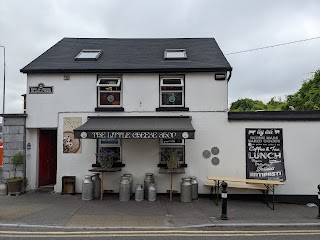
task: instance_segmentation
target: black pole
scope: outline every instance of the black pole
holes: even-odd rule
[[[227,183],[223,181],[221,185],[223,189],[222,190],[221,196],[222,198],[222,213],[220,219],[223,220],[228,220],[229,218],[227,216],[227,191],[226,189],[228,185]]]
[[[320,183],[318,186],[318,214],[317,218],[320,219]]]

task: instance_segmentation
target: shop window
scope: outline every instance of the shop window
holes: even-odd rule
[[[98,146],[97,153],[98,151],[97,158],[97,164],[102,165],[99,163],[103,157],[104,156],[108,158],[111,158],[113,163],[112,167],[117,167],[121,166],[122,161],[121,150],[121,140],[119,139],[99,139],[98,142]],[[100,156],[99,154],[100,152]]]
[[[100,77],[98,80],[97,84],[98,92],[98,107],[112,108],[113,107],[121,107],[122,105],[122,82],[120,77]]]
[[[184,107],[184,78],[182,77],[161,77],[160,80],[160,107]]]
[[[185,160],[185,140],[183,139],[160,139],[160,162],[159,167],[167,168],[167,162],[172,154],[177,156],[178,160],[179,167],[186,167]]]

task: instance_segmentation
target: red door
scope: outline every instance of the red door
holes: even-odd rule
[[[53,185],[56,184],[56,180],[57,160],[57,131],[55,130],[40,130],[39,153],[39,186]]]

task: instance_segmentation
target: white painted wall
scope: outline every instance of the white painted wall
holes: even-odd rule
[[[31,149],[27,149],[26,152],[26,176],[28,180],[28,184],[27,189],[34,189],[38,188],[38,179],[39,159],[39,136],[38,129],[26,129],[26,144],[30,143],[31,145]]]
[[[192,116],[192,123],[196,131],[195,140],[186,140],[186,162],[188,166],[185,174],[174,174],[173,189],[180,191],[181,178],[188,176],[197,176],[199,184],[199,193],[209,193],[209,189],[202,184],[207,181],[206,175],[246,178],[245,132],[245,128],[283,128],[283,132],[285,167],[287,179],[284,186],[276,187],[276,194],[316,195],[316,187],[320,181],[318,171],[320,164],[317,151],[320,137],[314,129],[320,129],[320,122],[252,122],[246,121],[228,122],[227,113],[221,112],[206,113],[205,118],[202,112],[190,112],[183,114]],[[120,176],[127,172],[133,174],[134,184],[143,182],[145,173],[149,172],[153,173],[159,192],[166,192],[169,188],[169,175],[158,173],[159,151],[159,140],[123,140],[122,149],[123,161],[126,165],[119,173],[105,173],[105,189],[118,192]],[[58,140],[58,167],[57,184],[55,188],[56,192],[61,192],[61,177],[65,175],[76,175],[76,191],[81,193],[81,183],[85,174],[92,174],[88,171],[95,160],[96,140],[82,139],[82,154],[62,154],[62,131],[63,117],[75,117],[80,116],[85,120],[88,114],[84,113],[61,113],[59,117]],[[221,150],[217,156],[220,160],[220,165],[214,166],[211,162],[213,155],[208,159],[202,158],[202,152],[217,146]],[[229,190],[229,193],[253,193],[252,190]],[[122,113],[127,116],[136,115],[133,113]],[[155,113],[142,115],[159,115]],[[301,143],[301,139],[308,140]]]
[[[27,128],[57,128],[57,117],[59,112],[93,112],[97,105],[97,91],[96,86],[97,74],[70,74],[70,80],[64,80],[64,74],[28,74],[27,87],[32,86],[38,86],[39,83],[43,83],[47,86],[54,86],[54,94],[27,94],[27,115],[26,124]],[[227,109],[227,81],[214,81],[214,73],[187,73],[185,76],[185,91],[186,107],[190,107],[190,111],[223,111]],[[123,74],[123,106],[126,112],[154,112],[159,105],[159,74]]]
[[[31,189],[38,188],[38,129],[57,128],[58,137],[57,170],[57,183],[54,191],[61,192],[61,176],[72,175],[76,176],[76,192],[81,192],[83,176],[92,173],[88,172],[95,160],[96,140],[82,139],[82,154],[62,154],[63,117],[82,117],[84,123],[88,116],[177,116],[181,115],[192,116],[192,123],[196,131],[194,140],[186,140],[186,162],[188,166],[185,174],[174,175],[174,189],[179,191],[181,178],[187,176],[197,176],[199,184],[199,193],[209,193],[209,189],[203,186],[207,175],[246,178],[245,128],[283,128],[283,133],[285,165],[287,180],[284,186],[276,188],[276,194],[316,195],[316,187],[320,182],[318,151],[320,122],[312,121],[305,122],[301,121],[288,122],[284,121],[235,121],[229,122],[227,118],[227,81],[215,81],[213,73],[187,73],[185,79],[185,85],[186,107],[190,108],[190,112],[156,112],[155,110],[159,105],[159,74],[123,74],[123,106],[126,112],[95,112],[96,102],[96,74],[70,74],[70,81],[63,80],[63,74],[28,74],[28,86],[36,86],[41,82],[48,86],[54,86],[54,94],[27,94],[27,141],[32,145],[31,158],[27,160],[27,175]],[[158,173],[157,165],[159,161],[159,140],[145,140],[123,140],[122,149],[123,162],[127,165],[119,173],[105,173],[105,189],[118,192],[120,176],[125,173],[133,174],[134,184],[143,182],[144,174],[148,172],[154,173],[159,192],[165,192],[169,187],[169,175]],[[212,166],[211,159],[204,159],[201,154],[205,150],[211,150],[212,147],[218,147],[220,151],[219,156],[220,162],[219,166]],[[245,193],[247,190],[229,190],[233,193]]]

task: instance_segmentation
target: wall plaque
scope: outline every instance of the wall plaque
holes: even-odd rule
[[[39,83],[38,86],[33,86],[35,87],[30,86],[29,89],[29,94],[53,94],[53,86],[45,86],[43,83]]]
[[[284,164],[283,147],[283,136],[282,129],[278,128],[256,129],[246,128],[246,175],[247,179],[270,179],[284,181],[286,180]]]

